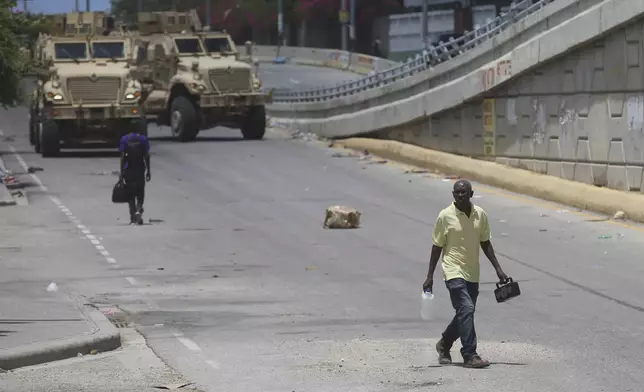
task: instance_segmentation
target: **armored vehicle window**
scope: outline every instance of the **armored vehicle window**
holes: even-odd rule
[[[125,57],[124,52],[124,42],[92,42],[92,49],[93,57],[101,59],[121,58]]]
[[[198,38],[179,38],[174,40],[180,54],[191,53],[203,53],[203,51]]]
[[[219,37],[217,38],[206,38],[204,41],[206,48],[208,52],[216,52],[220,53],[231,52],[232,50],[229,43],[228,39]]]
[[[68,59],[70,60],[82,58],[87,58],[87,47],[86,43],[55,43],[55,53],[56,59],[63,60]]]

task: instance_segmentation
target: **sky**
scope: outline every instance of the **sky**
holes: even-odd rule
[[[76,0],[27,0],[27,6],[29,11],[33,12],[54,13],[58,13],[74,11]],[[110,0],[90,0],[91,11],[102,11],[109,10],[110,6]],[[81,11],[85,11],[86,0],[78,0]],[[23,0],[18,0],[18,8],[23,11]]]

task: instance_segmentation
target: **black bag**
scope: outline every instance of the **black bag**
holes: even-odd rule
[[[502,303],[512,298],[516,297],[520,295],[520,289],[518,283],[513,281],[509,276],[505,282],[501,282],[496,284],[497,288],[494,291],[497,303]]]
[[[129,190],[122,181],[119,180],[115,185],[113,189],[112,196],[112,203],[126,203],[130,201],[130,194]]]

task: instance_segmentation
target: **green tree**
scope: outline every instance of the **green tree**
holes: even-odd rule
[[[40,15],[26,14],[16,10],[16,0],[0,0],[0,82],[2,86],[0,90],[0,105],[4,108],[17,106],[21,101],[21,80],[23,75],[30,67],[30,56],[33,45],[40,32],[46,28],[47,24],[46,19]]]

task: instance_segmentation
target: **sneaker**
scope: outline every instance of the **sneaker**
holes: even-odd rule
[[[143,220],[140,212],[137,212],[135,215],[134,219],[137,225],[141,225],[143,224]]]
[[[479,355],[475,355],[469,359],[464,361],[464,366],[468,368],[484,368],[489,366],[490,362],[486,360],[483,360]]]
[[[449,350],[445,350],[444,345],[443,339],[441,339],[437,342],[436,347],[436,349],[439,355],[438,359],[440,364],[450,364],[452,363],[452,359]]]

